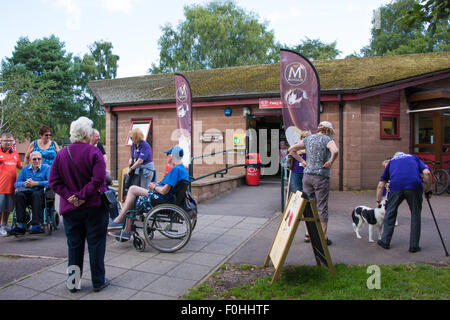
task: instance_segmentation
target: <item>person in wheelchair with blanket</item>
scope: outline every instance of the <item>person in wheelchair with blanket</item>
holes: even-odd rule
[[[182,164],[182,160],[184,153],[183,149],[177,145],[171,149],[172,159],[174,166],[167,174],[159,184],[152,182],[148,184],[148,189],[143,188],[135,185],[131,186],[128,191],[126,199],[118,216],[114,220],[109,223],[108,229],[110,235],[119,237],[123,240],[129,240],[131,231],[131,223],[127,221],[124,228],[123,223],[126,214],[128,210],[136,209],[143,212],[147,212],[152,209],[156,205],[173,201],[176,186],[179,181],[189,181],[189,175],[186,169]]]
[[[27,221],[26,220],[26,207],[31,204],[32,212],[31,228],[30,233],[32,234],[43,233],[44,231],[41,226],[43,219],[43,210],[45,198],[44,187],[48,187],[48,181],[50,170],[50,166],[42,163],[42,156],[40,152],[35,151],[30,154],[31,164],[25,166],[21,171],[14,185],[15,187],[15,197],[16,217],[17,225],[7,233],[10,235],[21,235],[25,234]]]

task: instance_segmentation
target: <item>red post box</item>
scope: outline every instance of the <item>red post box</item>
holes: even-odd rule
[[[259,185],[260,176],[261,172],[261,164],[260,157],[258,153],[249,153],[246,157],[246,165],[245,163],[246,171],[246,181],[248,185]]]

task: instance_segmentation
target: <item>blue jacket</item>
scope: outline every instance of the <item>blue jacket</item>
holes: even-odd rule
[[[42,188],[48,186],[48,182],[50,171],[50,166],[43,164],[42,163],[40,167],[35,173],[33,170],[31,164],[24,166],[21,171],[14,185],[16,191],[20,191],[31,190],[31,188],[25,188],[25,181],[30,178],[34,181],[39,182],[39,186],[32,189],[38,188]]]

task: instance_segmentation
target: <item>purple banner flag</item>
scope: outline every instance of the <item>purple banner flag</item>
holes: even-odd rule
[[[318,75],[314,67],[309,60],[297,53],[289,50],[281,49],[280,54],[280,92],[282,107],[283,120],[286,137],[290,146],[300,141],[300,130],[309,130],[313,133],[316,132],[319,121],[320,93],[320,84]]]
[[[176,100],[177,119],[178,143],[180,147],[184,149],[183,164],[187,167],[190,163],[192,155],[192,96],[190,86],[188,81],[183,75],[179,74],[175,74]]]

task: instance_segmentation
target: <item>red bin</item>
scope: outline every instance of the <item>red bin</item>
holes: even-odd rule
[[[259,184],[261,169],[261,165],[260,158],[258,153],[249,153],[248,155],[247,153],[245,168],[246,166],[246,181],[248,185],[254,185],[258,186]]]

